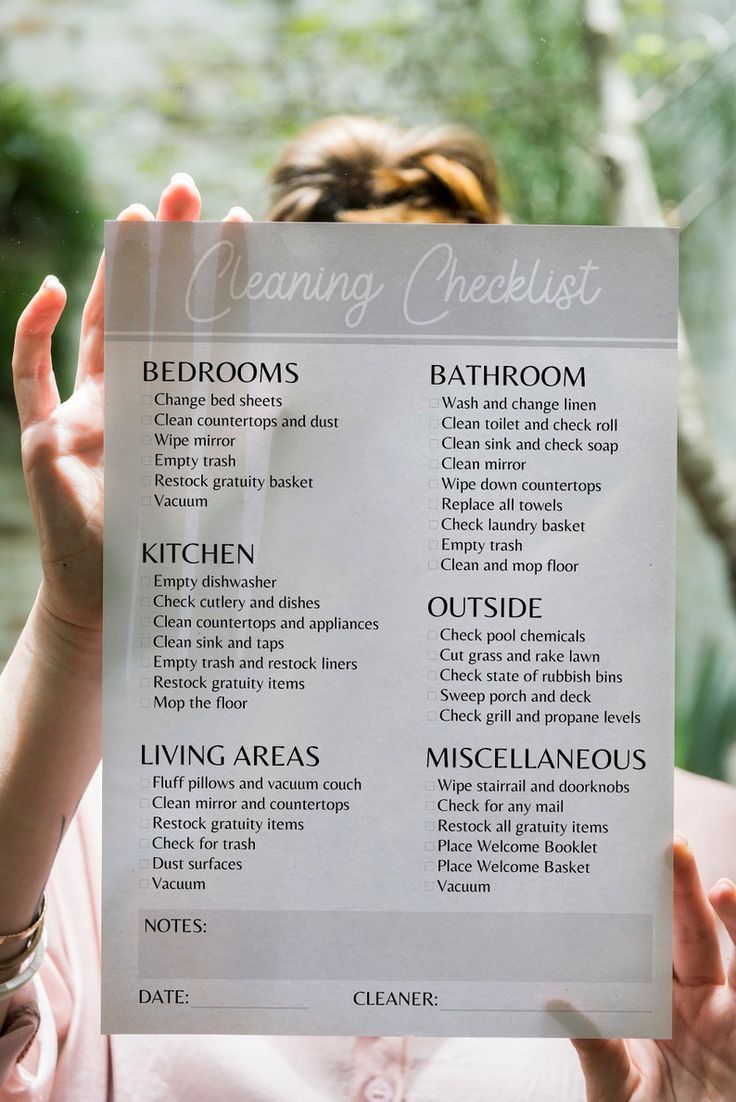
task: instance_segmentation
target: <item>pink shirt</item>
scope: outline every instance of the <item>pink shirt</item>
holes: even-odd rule
[[[98,774],[84,799],[60,849],[47,892],[49,949],[36,979],[13,998],[0,1041],[0,1102],[200,1102],[204,1096],[222,1102],[463,1102],[583,1102],[585,1094],[577,1060],[568,1041],[551,1040],[310,1037],[193,1036],[101,1036],[99,1032],[100,940],[99,929],[100,787]],[[677,792],[678,822],[696,850],[708,885],[721,875],[734,875],[736,862],[730,840],[736,837],[736,797],[730,788],[685,775]]]

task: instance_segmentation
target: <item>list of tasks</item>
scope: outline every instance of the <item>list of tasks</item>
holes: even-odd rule
[[[512,1036],[666,1036],[670,1026],[671,837],[677,240],[672,231],[565,227],[107,223],[103,1031],[114,1032]]]

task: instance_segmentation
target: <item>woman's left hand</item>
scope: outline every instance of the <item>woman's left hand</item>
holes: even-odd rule
[[[597,1039],[573,1041],[584,1073],[588,1102],[703,1102],[736,1099],[736,951],[732,952],[726,973],[719,946],[716,915],[720,918],[736,946],[736,888],[730,880],[718,880],[706,898],[693,854],[683,838],[674,842],[674,919],[673,1040],[625,1040]]]

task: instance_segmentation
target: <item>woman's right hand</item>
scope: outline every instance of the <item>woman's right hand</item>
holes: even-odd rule
[[[46,279],[19,319],[12,369],[20,419],[23,466],[40,542],[43,578],[38,597],[20,639],[0,675],[0,932],[23,929],[33,920],[58,846],[99,760],[101,715],[101,643],[103,491],[104,260],[100,262],[83,315],[76,383],[73,395],[61,404],[52,368],[51,338],[65,305],[65,291],[56,279]],[[159,220],[193,220],[199,217],[201,199],[191,178],[179,173],[162,193],[157,215]],[[119,215],[124,220],[153,220],[152,212],[136,204]],[[226,220],[245,221],[250,217],[240,208],[232,208]],[[8,1005],[0,1001],[0,1029]],[[0,957],[11,951],[0,946]]]
[[[26,483],[38,534],[43,573],[39,602],[44,612],[66,625],[99,633],[101,628],[102,590],[104,379],[104,257],[103,253],[83,313],[75,387],[71,397],[61,404],[52,367],[51,339],[66,302],[65,290],[55,277],[48,276],[19,318],[13,357],[13,375],[21,428],[21,450]],[[196,220],[200,213],[200,196],[190,176],[177,173],[162,193],[156,217],[161,220]],[[143,205],[132,205],[118,217],[122,220],[153,220],[153,214]],[[232,208],[226,220],[246,221],[250,217],[240,208]]]

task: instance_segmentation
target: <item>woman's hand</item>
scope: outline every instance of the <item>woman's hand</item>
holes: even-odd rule
[[[18,643],[0,675],[0,905],[0,930],[21,930],[32,921],[58,846],[99,760],[101,715],[101,590],[103,503],[103,352],[104,264],[101,260],[84,310],[75,391],[68,401],[60,403],[51,362],[51,338],[65,304],[65,292],[56,279],[47,279],[19,319],[13,362],[14,379],[22,433],[21,442],[24,471],[40,541],[43,577],[38,597]],[[193,220],[199,217],[201,199],[191,178],[182,174],[175,176],[161,196],[157,217],[162,220]],[[121,214],[121,220],[151,220],[154,216],[143,206],[132,206]],[[233,208],[226,220],[243,222],[250,217],[240,208]],[[0,1002],[0,1029],[9,1004]]]
[[[588,1102],[703,1102],[736,1099],[736,952],[732,952],[726,976],[718,941],[716,914],[720,917],[732,941],[736,946],[736,888],[730,880],[718,880],[706,899],[693,855],[684,839],[678,838],[674,845],[674,922],[673,1039],[664,1041],[634,1040],[574,1040],[585,1078]]]
[[[102,588],[104,377],[104,254],[93,282],[83,313],[75,387],[71,398],[60,404],[51,358],[51,337],[65,306],[66,294],[56,277],[48,276],[19,319],[13,358],[13,374],[21,428],[21,449],[26,482],[40,542],[43,578],[39,601],[45,611],[64,624],[99,632],[101,625]],[[185,174],[177,174],[162,194],[156,218],[163,220],[196,220],[200,213],[200,196],[191,178]],[[140,204],[128,208],[118,217],[125,220],[153,220],[153,214]],[[248,221],[249,216],[240,208],[232,208],[226,220]]]

